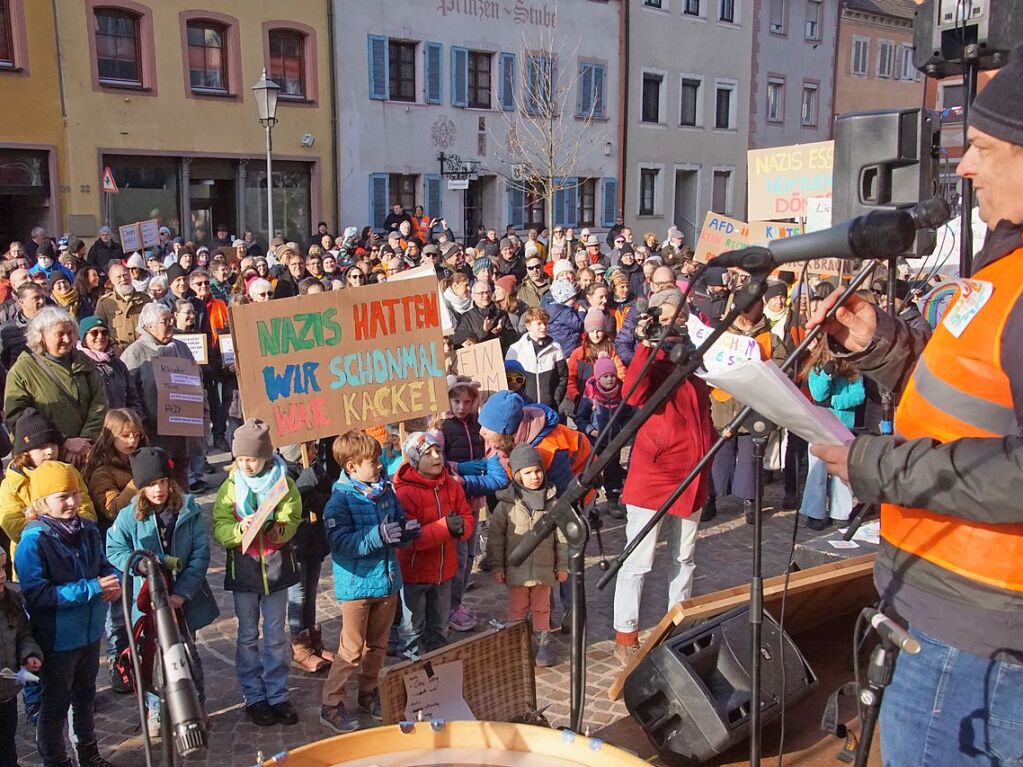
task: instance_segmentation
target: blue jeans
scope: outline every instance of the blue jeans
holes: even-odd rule
[[[291,654],[289,638],[286,630],[287,590],[281,590],[268,595],[251,592],[233,592],[235,610],[238,620],[238,631],[236,647],[236,671],[246,707],[264,700],[272,705],[288,700],[287,680]],[[262,631],[263,643],[261,652],[259,641],[259,626],[260,616],[263,622]]]
[[[852,509],[852,494],[850,488],[840,478],[828,475],[826,463],[810,453],[807,460],[807,475],[799,513],[814,519],[825,519],[829,517],[836,521],[847,521]]]
[[[73,711],[73,728],[79,747],[96,743],[94,727],[94,705],[100,650],[98,641],[74,650],[53,652],[47,654],[39,674],[42,688],[41,708],[36,729],[36,742],[44,767],[52,767],[62,764],[67,758],[65,746],[64,727],[69,706]]]
[[[882,754],[884,767],[1005,767],[1023,764],[1023,665],[988,659],[955,649],[911,627],[911,633],[921,642],[920,654],[910,655],[904,652],[899,655],[893,682],[885,691],[880,719]]]
[[[461,605],[464,594],[467,589],[479,544],[479,510],[473,510],[475,521],[472,536],[466,540],[461,540],[456,541],[457,561],[457,573],[451,584],[450,608],[452,613]]]
[[[443,647],[447,642],[448,621],[450,616],[451,590],[452,581],[448,580],[441,584],[415,584],[405,583],[402,589],[402,602],[401,651],[422,654]]]
[[[107,642],[107,657],[109,666],[113,668],[123,650],[128,646],[128,629],[125,622],[121,599],[110,603],[105,623],[105,627]]]
[[[322,560],[317,559],[299,558],[298,563],[300,577],[298,581],[287,590],[287,618],[290,636],[296,636],[308,629],[316,628],[316,601],[322,565]]]

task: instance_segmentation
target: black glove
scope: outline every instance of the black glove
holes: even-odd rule
[[[833,361],[828,361],[823,367],[823,372],[830,377],[834,375],[837,369],[837,363]]]
[[[464,535],[465,527],[464,518],[453,510],[451,510],[445,519],[450,534],[455,538],[460,538]]]

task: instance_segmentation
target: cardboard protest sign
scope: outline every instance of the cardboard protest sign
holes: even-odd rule
[[[174,338],[185,343],[197,364],[202,365],[208,364],[208,340],[205,333],[184,333],[182,334],[176,334]]]
[[[204,390],[200,371],[194,360],[171,357],[157,357],[152,362],[157,393],[157,434],[164,436],[204,437],[206,421],[204,409]]]
[[[261,501],[248,527],[243,534],[241,551],[246,552],[276,507],[288,494],[288,488],[287,475],[285,474],[278,479]]]
[[[834,151],[834,141],[813,143],[748,151],[748,217],[752,220],[775,220],[803,217],[806,213],[807,199],[811,197],[830,197],[832,193],[832,178]]]
[[[699,262],[706,263],[722,253],[758,245],[763,245],[771,241],[800,234],[802,230],[799,225],[760,221],[746,222],[709,211],[700,234],[694,257]]]
[[[139,224],[135,224],[123,225],[118,227],[120,240],[122,249],[126,254],[136,251],[141,251],[143,247],[143,242],[141,230]]]
[[[436,280],[436,270],[429,264],[424,264],[418,267],[400,272],[387,278],[389,282],[402,281],[430,276]],[[444,335],[454,334],[454,321],[443,298],[443,290],[438,281],[437,285],[438,303],[440,314],[442,331]]]
[[[394,423],[439,412],[446,408],[446,383],[437,280],[433,276],[231,307],[230,320],[245,418],[259,418],[269,423],[274,446],[299,443],[380,424]]]
[[[222,333],[218,337],[218,345],[220,350],[223,366],[235,365],[235,356],[234,341],[231,335]]]
[[[497,392],[508,389],[503,353],[498,339],[493,339],[483,343],[475,344],[456,350],[455,367],[458,374],[480,383],[481,403]]]
[[[149,219],[138,223],[143,248],[156,247],[159,243],[159,223],[157,219]]]
[[[832,198],[828,197],[812,197],[807,200],[807,206],[805,216],[805,231],[808,233],[825,230],[832,226]]]

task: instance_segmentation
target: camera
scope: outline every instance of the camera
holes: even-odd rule
[[[658,341],[663,335],[665,327],[660,324],[660,319],[663,309],[659,306],[649,308],[638,316],[638,322],[649,319],[649,323],[643,330],[643,340]]]

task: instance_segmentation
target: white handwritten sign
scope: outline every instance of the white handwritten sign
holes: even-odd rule
[[[506,372],[499,338],[472,345],[456,351],[456,369],[459,375],[467,377],[480,384],[481,404],[498,392],[508,389]]]
[[[427,663],[424,668],[406,673],[403,678],[407,696],[405,715],[406,720],[414,721],[420,718],[427,720],[461,721],[475,721],[476,718],[463,697],[463,665],[461,659],[436,666]]]
[[[122,250],[126,253],[142,250],[143,246],[142,234],[139,225],[137,224],[124,225],[118,227]]]
[[[208,364],[208,353],[207,336],[203,333],[185,333],[175,335],[176,339],[181,341],[187,345],[196,363],[200,365]]]
[[[157,219],[150,219],[139,222],[138,225],[142,242],[142,246],[146,248],[158,246],[159,242],[159,223]]]
[[[232,336],[227,334],[221,334],[218,339],[218,343],[224,367],[234,365],[236,361],[234,345]]]

